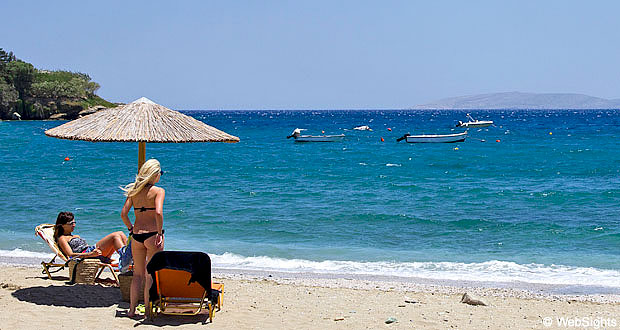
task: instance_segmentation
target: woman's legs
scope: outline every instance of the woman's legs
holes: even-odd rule
[[[128,314],[131,317],[135,316],[135,309],[138,303],[138,294],[143,288],[144,281],[146,272],[146,263],[147,249],[144,244],[133,240],[131,245],[134,264],[132,281],[130,291],[130,308]],[[145,307],[148,303],[147,299],[149,298],[145,297]]]
[[[163,250],[163,243],[161,247],[162,248],[158,248],[155,243],[156,243],[156,235],[155,235],[145,240],[144,245],[146,248],[146,265],[150,261],[151,257],[156,253]],[[145,278],[144,295],[145,303],[145,307],[148,303],[149,299],[149,290],[153,282],[153,279],[151,275],[147,273]]]
[[[125,234],[121,231],[117,231],[107,235],[96,243],[96,247],[102,251],[102,256],[109,257],[116,251],[127,244],[127,238]]]

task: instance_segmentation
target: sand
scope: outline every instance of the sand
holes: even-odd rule
[[[620,328],[620,304],[617,296],[563,296],[537,295],[530,292],[507,289],[471,288],[425,285],[363,279],[296,277],[239,274],[234,272],[215,273],[217,280],[225,283],[224,306],[215,316],[212,324],[202,315],[194,317],[159,316],[151,322],[129,319],[126,315],[128,304],[121,301],[119,288],[105,285],[67,285],[67,271],[60,271],[51,281],[36,267],[2,265],[0,269],[0,329],[108,329],[173,327],[183,329],[197,328],[206,329],[480,329],[567,329],[557,323],[559,318],[583,326],[588,323],[590,329],[605,328]],[[463,292],[469,292],[486,302],[489,306],[471,306],[460,302]],[[387,320],[396,320],[388,324]]]

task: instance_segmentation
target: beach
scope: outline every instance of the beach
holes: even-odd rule
[[[620,329],[620,98],[618,94],[620,39],[620,2],[500,1],[410,1],[372,2],[320,1],[244,3],[207,1],[163,2],[128,1],[120,8],[101,2],[4,1],[4,25],[10,27],[0,50],[0,276],[0,329],[164,329]],[[189,298],[214,299],[223,287],[223,307],[194,316],[150,315],[166,310],[169,297],[178,313]],[[160,306],[135,305],[138,282],[144,280],[145,268],[154,273],[158,296]],[[134,304],[127,302],[133,278]],[[50,275],[48,265],[62,269]]]
[[[22,329],[30,327],[41,329],[82,329],[157,328],[171,326],[182,329],[200,328],[235,329],[386,329],[546,329],[565,328],[560,322],[590,322],[590,328],[611,328],[620,326],[620,299],[617,295],[579,296],[563,296],[541,295],[511,289],[463,288],[343,278],[323,279],[311,276],[301,277],[290,274],[285,277],[270,274],[250,275],[232,271],[214,273],[215,280],[226,284],[222,310],[216,312],[211,325],[203,314],[193,317],[159,316],[151,322],[126,318],[127,303],[122,302],[118,287],[102,285],[67,285],[66,272],[59,272],[52,281],[42,274],[39,267],[2,265],[0,269],[0,329]],[[488,304],[488,306],[473,306],[459,302],[464,292],[468,292]],[[551,320],[551,327],[544,325]]]

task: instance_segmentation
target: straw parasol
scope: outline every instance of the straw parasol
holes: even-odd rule
[[[139,142],[139,169],[145,161],[145,142],[160,143],[208,142],[224,142],[233,143],[238,142],[239,138],[226,133],[191,117],[157,104],[143,97],[133,102],[119,107],[102,110],[45,131],[46,136],[64,139],[75,140],[82,140],[94,142]]]

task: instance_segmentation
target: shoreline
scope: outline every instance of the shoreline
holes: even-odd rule
[[[590,288],[606,292],[602,293],[566,294],[561,292],[576,289],[574,285],[537,284],[521,282],[498,282],[439,280],[420,278],[375,275],[337,274],[302,273],[254,271],[250,270],[213,268],[213,273],[219,277],[239,280],[272,281],[276,283],[306,286],[318,286],[328,288],[343,288],[359,290],[372,290],[406,292],[433,292],[441,294],[462,294],[466,292],[487,296],[512,297],[523,299],[528,299],[560,301],[586,301],[600,303],[620,303],[620,289],[616,288],[583,285],[582,288]]]
[[[512,290],[486,289],[475,290],[415,284],[400,287],[396,282],[372,281],[361,279],[340,279],[279,277],[280,274],[252,274],[214,270],[214,279],[225,284],[223,309],[215,313],[213,326],[219,329],[328,329],[397,328],[433,329],[442,328],[477,329],[541,329],[549,319],[555,328],[562,328],[559,320],[575,318],[620,325],[620,302],[561,299],[555,297],[521,296]],[[66,328],[71,329],[96,329],[175,326],[188,329],[203,327],[204,316],[189,317],[159,316],[153,322],[126,318],[128,304],[120,301],[120,290],[116,287],[100,285],[67,285],[67,270],[56,273],[51,281],[35,266],[14,266],[0,265],[0,307],[4,312],[0,314],[1,329],[20,329],[33,326],[44,329]],[[472,306],[459,302],[465,291],[486,302],[489,306]]]
[[[302,271],[272,270],[257,270],[250,268],[234,268],[229,266],[219,267],[216,263],[213,267],[213,272],[221,277],[239,280],[271,280],[281,284],[320,286],[335,288],[370,289],[421,292],[434,292],[450,294],[467,290],[479,294],[517,297],[531,299],[541,299],[571,301],[588,301],[606,303],[620,302],[620,287],[605,286],[601,285],[536,283],[520,281],[481,281],[444,279],[410,276],[399,276],[379,274],[366,274]],[[16,257],[4,255],[0,255],[0,267],[17,267],[40,268],[40,262],[53,256],[50,252],[48,258],[43,257],[46,253]]]
[[[384,291],[449,294],[461,294],[468,292],[483,296],[512,297],[523,299],[529,299],[559,301],[579,301],[599,303],[620,303],[620,288],[589,285],[540,284],[515,281],[509,282],[476,281],[431,279],[416,277],[403,277],[383,275],[371,275],[270,271],[212,267],[213,276],[218,278],[245,281],[267,281],[287,285],[362,290],[375,290]],[[6,259],[18,259],[12,258],[0,257],[0,268],[6,267],[10,268],[19,267],[40,269],[40,265],[32,262],[32,258],[21,258],[25,263],[9,263]]]

